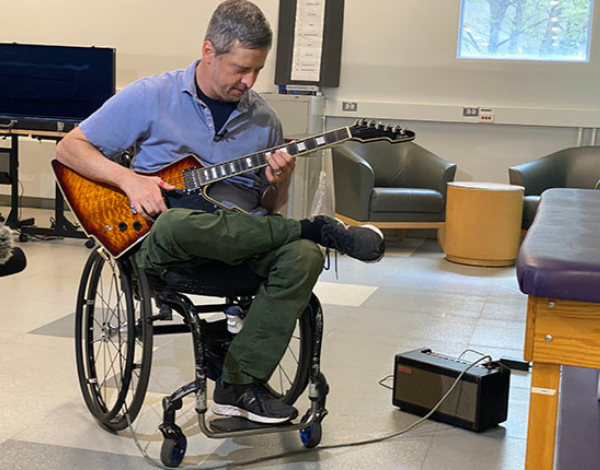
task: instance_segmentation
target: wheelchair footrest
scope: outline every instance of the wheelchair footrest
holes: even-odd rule
[[[220,418],[212,420],[208,423],[211,429],[216,432],[230,432],[244,430],[252,430],[265,428],[280,427],[291,424],[289,422],[277,424],[265,424],[253,422],[239,417],[231,417],[229,418]]]

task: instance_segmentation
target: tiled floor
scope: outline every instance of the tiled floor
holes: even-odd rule
[[[392,245],[389,255],[376,265],[363,264],[341,256],[338,262],[338,278],[333,269],[324,273],[316,289],[325,307],[325,329],[322,366],[332,389],[327,402],[329,414],[323,422],[323,447],[397,433],[417,418],[391,406],[391,392],[377,383],[392,372],[394,354],[424,346],[455,357],[469,347],[497,358],[504,355],[521,357],[524,334],[526,297],[518,291],[514,268],[475,268],[448,263],[434,240],[407,239]],[[95,423],[81,399],[76,375],[73,340],[73,314],[80,273],[89,252],[80,240],[32,241],[21,245],[30,261],[24,273],[0,279],[0,469],[140,469],[153,468],[139,453],[129,431],[113,435]],[[183,464],[211,467],[299,450],[299,454],[247,465],[241,468],[298,469],[389,469],[434,470],[495,469],[518,470],[524,467],[528,404],[529,375],[518,372],[512,375],[508,421],[497,428],[480,434],[429,421],[402,436],[378,444],[305,452],[296,433],[268,435],[212,441],[200,433],[190,399],[178,414],[178,423],[188,436],[188,450]],[[157,428],[160,421],[160,399],[193,377],[191,342],[187,334],[156,341],[150,390],[135,428],[142,447],[152,458],[159,459],[161,438]],[[39,225],[46,224],[48,213],[35,212]],[[297,405],[303,412],[309,401],[303,397]]]

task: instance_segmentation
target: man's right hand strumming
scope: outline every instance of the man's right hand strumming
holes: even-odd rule
[[[164,181],[160,177],[154,176],[144,176],[132,172],[131,176],[121,185],[121,189],[124,191],[128,198],[132,207],[140,216],[149,221],[168,209],[167,208],[160,188],[169,191],[177,188]]]

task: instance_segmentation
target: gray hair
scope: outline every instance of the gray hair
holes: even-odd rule
[[[229,53],[237,40],[243,48],[254,49],[270,48],[272,44],[272,30],[262,11],[254,4],[246,0],[227,0],[219,5],[212,16],[207,29],[205,39],[210,41],[213,45],[217,56]]]

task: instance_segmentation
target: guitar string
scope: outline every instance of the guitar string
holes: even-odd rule
[[[184,188],[176,188],[179,189],[186,189],[185,180],[185,175],[181,175],[164,178],[161,178],[163,181],[177,187],[178,184],[183,183]],[[241,161],[246,158],[263,157],[264,153],[260,153],[256,154],[251,154],[232,161],[225,164],[213,165],[214,166],[192,167],[197,171],[213,168],[217,168],[222,165],[225,166],[237,160]],[[337,143],[346,139],[340,138],[338,132],[341,131],[346,131],[346,128],[342,128],[319,135],[322,136],[332,136],[335,138],[335,142],[328,142],[324,147],[328,147],[333,143]],[[213,181],[202,183],[194,189],[200,189],[204,186],[236,175],[235,173],[217,178]],[[260,163],[259,165],[253,168],[249,168],[236,174],[241,174],[267,166],[267,164]],[[295,142],[296,148],[293,154],[297,156],[308,152],[301,152],[297,147],[298,142]],[[114,199],[113,197],[109,197],[102,199],[98,199],[95,201],[100,203]],[[315,140],[320,136],[316,136],[301,142],[306,142],[309,140]],[[278,148],[290,147],[290,143]],[[314,150],[318,150],[319,146],[318,144]]]

